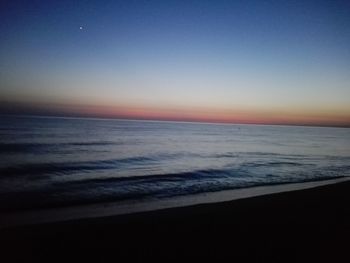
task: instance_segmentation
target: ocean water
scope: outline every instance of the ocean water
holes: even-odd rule
[[[350,175],[350,129],[342,128],[283,126],[214,124],[144,121],[65,118],[21,117],[2,117],[0,124],[0,212],[83,204],[111,201],[115,202],[124,201],[136,202],[141,201],[167,199],[179,196],[189,196],[199,193],[258,186],[322,180]]]

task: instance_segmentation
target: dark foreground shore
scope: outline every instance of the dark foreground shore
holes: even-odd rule
[[[68,222],[46,224],[0,230],[1,250],[1,262],[64,262],[92,260],[99,262],[110,260],[115,262],[157,260],[167,261],[176,259],[185,261],[189,259],[202,260],[207,259],[216,260],[225,259],[238,262],[249,260],[260,262],[276,261],[349,262],[350,258],[350,181],[311,189],[269,195],[221,203],[202,205],[96,219],[79,220]]]

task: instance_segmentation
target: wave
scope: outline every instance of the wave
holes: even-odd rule
[[[132,165],[141,164],[145,162],[154,162],[155,160],[151,158],[145,157],[130,157],[132,158],[114,159],[93,161],[73,162],[51,163],[39,163],[25,164],[13,166],[6,167],[0,169],[0,173],[3,176],[16,176],[31,175],[37,178],[42,175],[49,174],[68,174],[72,172],[80,171],[84,171],[84,172],[100,170],[113,169],[117,169],[121,165],[126,165],[124,164]]]
[[[56,151],[61,151],[70,147],[79,146],[77,147],[92,146],[108,146],[119,145],[123,144],[122,142],[100,141],[94,141],[90,142],[73,142],[51,143],[27,143],[29,142],[23,143],[0,143],[0,154],[29,153],[33,153],[37,154],[44,153],[53,153]],[[79,150],[75,148],[71,150],[76,152]]]
[[[230,164],[219,168],[199,169],[169,173],[152,174],[137,176],[131,176],[119,177],[118,172],[123,165],[133,167],[138,165],[155,164],[160,158],[140,156],[121,159],[112,159],[89,162],[70,162],[57,164],[29,164],[0,170],[1,178],[5,175],[12,175],[7,178],[17,176],[32,175],[25,178],[32,183],[37,176],[48,178],[43,187],[0,193],[0,210],[6,211],[8,210],[40,208],[88,203],[112,201],[137,200],[145,198],[168,198],[176,196],[250,187],[322,180],[331,179],[349,176],[350,166],[342,162],[342,165],[331,164],[322,166],[309,166],[302,163],[276,160],[268,160],[264,162],[245,162],[238,164]],[[88,172],[102,169],[115,169],[114,176],[107,177],[97,173],[90,177],[70,177],[64,181],[56,180],[52,177],[46,176],[48,173],[57,175],[73,173],[79,171]],[[176,156],[170,155],[166,158],[172,158]]]
[[[301,178],[293,178],[273,180],[268,181],[255,178],[249,181],[241,178],[232,181],[222,180],[212,180],[211,175],[218,176],[215,170],[208,170],[177,174],[158,175],[150,176],[146,178],[135,177],[129,178],[110,178],[95,180],[86,180],[78,182],[70,182],[54,185],[50,187],[36,191],[26,191],[14,193],[0,193],[0,211],[10,211],[20,209],[31,209],[77,205],[111,201],[115,202],[129,200],[140,200],[150,198],[168,198],[183,195],[191,195],[201,193],[245,188],[261,186],[326,180],[344,177],[345,176],[317,176]],[[202,175],[208,176],[204,181]],[[191,180],[184,180],[185,177]]]
[[[301,167],[310,165],[312,164],[306,164],[291,162],[275,162],[257,163],[247,162],[242,164],[233,166],[234,165],[227,165],[226,167],[219,169],[201,169],[176,173],[158,174],[144,175],[136,176],[114,177],[108,177],[87,179],[71,181],[63,184],[69,184],[73,185],[75,184],[94,183],[131,182],[136,182],[134,181],[145,182],[151,182],[155,181],[159,182],[166,181],[172,182],[177,181],[202,180],[213,178],[219,178],[224,179],[231,178],[246,177],[248,178],[252,176],[256,177],[255,173],[250,175],[252,171],[248,168],[264,167],[268,167],[273,169],[273,166],[282,166],[280,165]],[[350,166],[329,166],[326,170],[337,172],[345,171],[350,168]],[[262,172],[262,176],[278,177],[281,175],[268,174],[270,173],[264,174]],[[148,159],[138,158],[133,161],[148,161]]]
[[[224,176],[231,176],[232,169],[236,169],[236,171],[246,171],[246,176],[255,169],[262,168],[289,168],[298,167],[306,169],[310,169],[318,163],[309,163],[298,155],[297,158],[281,155],[275,155],[272,153],[249,153],[223,154],[218,157],[218,155],[205,155],[178,152],[170,154],[155,154],[147,156],[139,156],[116,159],[105,159],[93,161],[73,161],[53,163],[33,163],[21,164],[14,166],[9,166],[0,168],[1,177],[8,177],[6,176],[17,177],[26,176],[30,175],[32,179],[37,179],[43,176],[50,175],[66,175],[78,172],[92,172],[100,170],[115,170],[117,173],[121,169],[134,168],[138,166],[145,167],[150,167],[159,164],[163,161],[176,160],[179,158],[213,158],[217,159],[229,157],[233,159],[241,157],[245,159],[244,155],[269,155],[273,156],[275,160],[271,160],[271,158],[265,158],[256,160],[237,163],[228,161],[221,169],[203,169],[192,172],[190,171],[180,176],[186,176],[186,174],[199,174],[204,177],[212,174]],[[312,156],[320,160],[338,161],[344,162],[350,159],[350,157]],[[151,177],[146,174],[139,177]],[[330,163],[327,169],[331,170]],[[178,177],[179,173],[172,176]],[[119,180],[125,180],[122,176]]]
[[[138,181],[139,182],[163,182],[167,181],[168,182],[196,180],[199,180],[211,178],[219,178],[228,177],[231,175],[230,170],[221,169],[208,169],[204,170],[197,170],[186,172],[177,173],[161,174],[134,176],[118,177],[98,178],[88,179],[59,183],[59,185],[67,185],[88,184],[111,183],[123,182],[127,182],[129,183]]]
[[[245,163],[241,166],[246,167],[252,167],[250,168],[259,167],[269,167],[286,166],[313,166],[313,164],[300,163],[296,162],[278,161],[272,161],[270,162],[251,162]]]

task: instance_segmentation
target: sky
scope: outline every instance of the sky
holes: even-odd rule
[[[0,6],[0,113],[103,117],[187,121],[276,124],[343,126],[350,126],[350,1],[282,1],[224,1],[219,0],[205,1],[68,1],[1,1]]]

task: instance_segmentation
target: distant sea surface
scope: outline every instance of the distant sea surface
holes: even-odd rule
[[[322,180],[350,175],[350,129],[344,128],[215,124],[94,119],[27,117],[1,117],[0,128],[0,212],[83,204],[111,201],[115,202],[124,201],[136,202],[141,201],[167,199],[179,196],[189,196],[199,193],[258,186]]]

